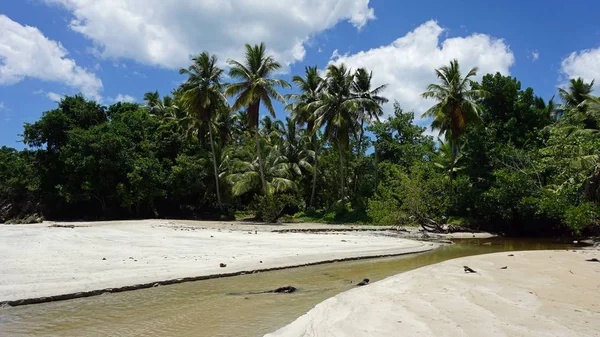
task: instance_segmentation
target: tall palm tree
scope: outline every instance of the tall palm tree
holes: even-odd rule
[[[357,125],[357,121],[355,113],[357,106],[353,100],[351,93],[351,88],[353,80],[353,76],[346,66],[342,64],[340,65],[328,65],[326,78],[323,83],[323,90],[319,93],[317,102],[309,104],[309,107],[314,108],[314,112],[316,117],[315,124],[315,128],[318,129],[324,126],[324,136],[337,146],[339,158],[340,194],[340,199],[343,203],[345,197],[344,190],[345,181],[344,174],[344,154],[347,149],[349,141],[349,134],[356,131]]]
[[[244,63],[233,60],[227,60],[231,67],[229,73],[230,77],[240,81],[229,85],[226,91],[227,96],[235,96],[235,101],[232,107],[234,111],[247,106],[247,124],[254,132],[261,179],[264,195],[268,193],[260,148],[260,140],[258,127],[259,121],[259,111],[261,103],[265,106],[271,115],[275,118],[275,111],[271,100],[275,100],[285,104],[285,98],[277,92],[276,87],[286,88],[291,86],[286,80],[272,78],[273,73],[282,67],[272,56],[267,56],[265,44],[261,43],[262,44],[253,46],[246,44],[246,53]]]
[[[563,102],[563,109],[570,109],[578,107],[583,108],[581,105],[587,98],[591,94],[593,90],[594,81],[593,80],[589,83],[586,83],[582,78],[570,79],[568,89],[558,88],[559,94]]]
[[[213,130],[214,126],[211,124],[216,116],[219,107],[227,106],[227,102],[222,89],[221,78],[223,71],[217,65],[217,56],[204,52],[193,58],[193,63],[189,68],[180,70],[180,74],[184,74],[188,75],[188,79],[181,87],[183,91],[183,100],[186,104],[191,118],[201,124],[208,133],[210,143],[217,199],[220,208],[222,204],[219,182],[219,178],[213,134]]]
[[[286,110],[290,111],[295,121],[300,125],[305,124],[307,130],[311,136],[311,142],[313,146],[314,156],[313,177],[311,195],[309,203],[309,209],[312,209],[315,195],[318,171],[318,159],[319,145],[317,131],[314,127],[316,116],[314,112],[315,109],[313,103],[317,101],[323,81],[319,74],[316,66],[305,68],[305,77],[296,75],[291,79],[300,90],[300,94],[294,94],[286,95],[286,98],[292,100],[292,104],[286,106]]]
[[[382,105],[388,102],[388,99],[382,96],[381,93],[386,89],[387,85],[384,84],[372,89],[372,72],[367,71],[365,68],[358,68],[354,75],[354,80],[352,84],[352,95],[358,107],[357,111],[358,115],[357,117],[360,122],[360,133],[358,137],[357,157],[361,159],[363,152],[364,124],[369,124],[374,120],[379,121],[379,117],[383,114]],[[358,189],[358,179],[360,175],[360,170],[357,168],[354,179],[354,190]]]
[[[444,134],[451,147],[451,166],[449,171],[450,179],[450,188],[451,198],[453,189],[452,185],[453,179],[454,166],[459,149],[458,144],[459,139],[465,132],[468,124],[473,123],[481,123],[480,113],[483,109],[476,101],[488,95],[486,91],[478,89],[473,89],[471,77],[475,76],[477,72],[477,68],[472,68],[464,78],[461,74],[458,61],[455,59],[451,61],[449,66],[444,66],[434,71],[440,82],[439,84],[430,84],[422,95],[422,97],[427,99],[432,98],[438,102],[423,113],[423,117],[433,117],[431,128],[439,130],[439,135]]]
[[[372,72],[368,72],[365,68],[359,68],[354,75],[354,80],[352,84],[352,94],[359,107],[358,113],[358,119],[360,122],[360,131],[358,149],[359,157],[362,151],[362,139],[364,135],[364,123],[369,124],[374,120],[379,121],[379,117],[383,114],[382,105],[388,102],[388,99],[380,95],[387,87],[385,84],[372,89]]]

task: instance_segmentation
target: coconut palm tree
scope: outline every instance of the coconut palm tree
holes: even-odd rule
[[[223,70],[217,66],[217,56],[204,52],[193,58],[193,63],[189,68],[180,70],[180,74],[188,75],[187,81],[180,86],[183,92],[183,100],[188,108],[189,118],[198,123],[197,130],[207,130],[211,149],[213,168],[217,199],[220,208],[222,204],[219,182],[219,177],[216,158],[215,145],[213,137],[213,130],[214,126],[211,124],[216,116],[219,107],[227,106],[227,101],[223,93],[221,81]]]
[[[169,96],[163,96],[161,101],[158,91],[153,92],[148,92],[144,94],[144,101],[146,101],[146,108],[150,115],[158,119],[161,123],[167,120],[174,120],[181,115],[182,111],[182,107],[178,104],[177,104],[176,100]]]
[[[340,65],[328,65],[326,78],[323,83],[323,90],[319,93],[317,102],[309,104],[310,109],[314,108],[315,118],[315,128],[318,129],[324,126],[324,136],[337,146],[338,150],[339,160],[340,192],[340,199],[343,203],[345,197],[344,190],[345,181],[344,174],[344,154],[347,149],[349,141],[349,134],[355,132],[357,128],[356,105],[351,94],[351,88],[353,80],[353,76],[346,66],[342,64]]]
[[[563,102],[562,108],[566,110],[576,108],[582,109],[585,107],[580,105],[586,100],[593,90],[594,80],[587,84],[582,78],[570,79],[568,89],[558,88],[559,94]]]
[[[359,68],[354,75],[354,80],[352,83],[352,93],[354,100],[359,106],[358,115],[358,119],[360,122],[360,131],[358,147],[358,155],[360,156],[362,152],[362,141],[364,134],[364,123],[369,124],[374,120],[379,121],[379,117],[383,114],[382,105],[388,102],[388,99],[380,95],[387,87],[385,84],[372,89],[372,72],[368,72],[365,68]]]
[[[291,176],[290,171],[290,166],[285,156],[281,154],[277,147],[261,142],[259,150],[263,155],[259,157],[264,159],[262,173],[258,159],[259,155],[253,161],[246,161],[238,159],[233,161],[232,166],[233,173],[227,176],[227,180],[232,186],[232,192],[234,196],[240,196],[252,191],[257,191],[263,188],[263,183],[261,175],[264,173],[265,182],[267,190],[266,195],[290,191],[296,189],[296,185]]]
[[[367,71],[365,68],[358,68],[354,75],[354,80],[352,84],[352,95],[358,107],[358,121],[360,121],[360,132],[358,136],[357,158],[362,158],[363,152],[364,124],[370,124],[374,120],[379,122],[379,117],[383,114],[382,105],[388,102],[388,99],[382,96],[381,93],[386,89],[387,85],[384,84],[372,89],[372,72]],[[354,180],[354,192],[358,187],[358,179],[360,175],[360,167],[356,169]]]
[[[440,82],[439,84],[431,84],[427,87],[427,91],[422,94],[422,97],[427,99],[432,98],[438,102],[426,111],[422,116],[433,118],[431,128],[439,130],[439,135],[444,134],[451,147],[451,166],[449,171],[450,179],[450,191],[451,197],[453,189],[452,185],[454,168],[453,166],[456,162],[456,158],[459,151],[458,144],[459,139],[465,132],[468,124],[473,123],[481,123],[480,113],[483,109],[476,101],[488,95],[486,91],[472,88],[473,81],[470,79],[477,74],[477,67],[473,68],[463,77],[460,70],[458,61],[456,59],[451,61],[449,66],[444,66],[434,71]]]
[[[286,88],[292,86],[285,80],[272,78],[273,73],[282,67],[272,56],[266,55],[266,48],[264,42],[259,45],[251,46],[246,43],[246,53],[244,63],[229,59],[228,62],[231,67],[229,73],[230,77],[240,81],[230,84],[225,91],[228,96],[234,96],[235,100],[232,107],[234,111],[247,106],[247,124],[254,132],[261,180],[264,194],[266,195],[268,191],[263,166],[260,148],[260,140],[258,127],[259,121],[259,111],[261,103],[265,106],[271,115],[275,118],[275,111],[271,100],[275,100],[285,104],[285,98],[277,92],[276,87]]]
[[[314,112],[314,107],[313,103],[317,101],[323,81],[319,74],[316,66],[305,68],[305,77],[296,75],[291,79],[300,90],[300,94],[294,94],[286,95],[286,99],[292,100],[292,104],[286,106],[286,110],[290,111],[297,124],[304,125],[305,123],[307,131],[311,134],[311,142],[313,146],[314,158],[313,175],[311,195],[309,203],[309,209],[312,209],[315,195],[318,172],[318,154],[320,147],[318,140],[318,132],[314,128],[316,116]]]
[[[273,145],[279,145],[282,140],[282,135],[285,131],[285,127],[282,121],[277,119],[273,120],[270,116],[264,116],[261,121],[262,127],[260,132],[264,138]]]
[[[308,148],[310,138],[306,135],[304,133],[302,129],[298,129],[295,122],[292,118],[287,117],[284,132],[282,133],[281,152],[287,159],[290,166],[290,171],[295,178],[301,178],[303,171],[313,173],[314,168],[311,162],[314,161],[314,152]]]

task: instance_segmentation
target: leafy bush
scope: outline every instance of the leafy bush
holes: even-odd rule
[[[368,201],[367,212],[370,222],[376,225],[398,225],[405,217],[404,213],[400,211],[400,202],[388,194],[392,194],[386,189],[382,189],[379,194],[372,199]]]
[[[283,194],[273,194],[275,195],[258,196],[254,198],[253,208],[256,213],[256,218],[260,219],[266,222],[277,222],[282,215],[287,214],[295,214],[299,209],[304,208],[304,202],[295,195]]]
[[[565,213],[565,217],[564,222],[568,226],[573,230],[575,234],[579,235],[587,229],[591,228],[593,226],[598,226],[598,222],[600,217],[600,206],[589,202],[581,204],[577,206],[570,207]]]

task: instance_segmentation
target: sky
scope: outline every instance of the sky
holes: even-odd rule
[[[373,71],[373,85],[388,84],[384,94],[391,102],[384,107],[386,115],[392,112],[392,102],[398,101],[404,109],[415,112],[417,123],[425,126],[429,123],[419,115],[433,103],[419,97],[428,84],[436,81],[433,71],[456,57],[464,70],[475,66],[479,68],[477,79],[488,73],[498,72],[519,78],[524,88],[532,87],[537,95],[549,99],[571,78],[600,79],[600,0],[567,1],[477,0],[423,0],[413,1],[379,0],[33,0],[10,1],[0,1],[0,146],[23,148],[20,135],[24,124],[37,121],[44,111],[55,109],[62,96],[80,93],[105,105],[117,102],[141,102],[145,92],[157,90],[166,95],[186,78],[177,72],[190,64],[190,56],[206,51],[217,55],[223,68],[227,59],[243,60],[244,43],[266,43],[268,50],[284,67],[278,76],[289,80],[294,74],[302,74],[306,65],[315,65],[322,69],[331,63],[344,63],[353,69],[365,67]],[[286,114],[279,104],[277,118],[284,118]]]

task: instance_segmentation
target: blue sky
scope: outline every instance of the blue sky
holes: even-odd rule
[[[141,7],[138,0],[29,0],[0,2],[0,145],[22,148],[20,141],[23,123],[36,121],[44,111],[56,107],[55,99],[80,92],[107,105],[119,100],[139,102],[145,92],[157,90],[166,95],[184,78],[177,73],[178,68],[186,65],[190,55],[206,50],[217,54],[222,62],[229,58],[241,59],[243,43],[266,42],[269,49],[285,67],[284,78],[302,72],[305,65],[324,67],[330,62],[344,62],[353,68],[364,66],[373,70],[376,84],[389,84],[386,96],[418,114],[431,103],[417,97],[433,79],[433,69],[457,57],[464,67],[480,66],[480,74],[497,71],[514,76],[548,100],[569,77],[600,78],[600,2],[592,0],[574,2],[556,1],[463,1],[319,0],[293,1],[223,0],[219,1],[185,0],[170,1],[148,0]]]

